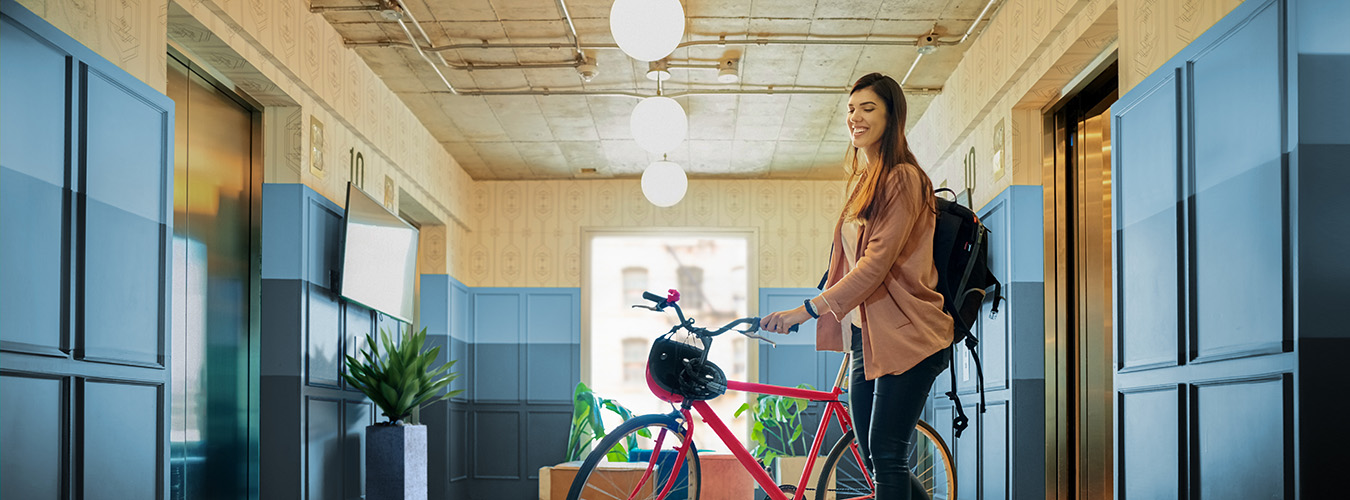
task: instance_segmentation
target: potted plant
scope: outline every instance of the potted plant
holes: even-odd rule
[[[777,482],[781,485],[786,485],[785,490],[794,489],[804,468],[809,448],[802,415],[810,401],[805,399],[774,395],[758,395],[754,403],[745,403],[733,413],[736,418],[748,410],[753,421],[750,439],[755,445],[752,454],[763,463],[768,464]],[[821,462],[818,458],[816,470],[806,484],[814,487]],[[800,383],[797,388],[815,390],[813,386]],[[810,498],[809,493],[803,498]]]
[[[567,461],[583,460],[591,443],[601,439],[607,434],[600,411],[607,410],[619,416],[622,422],[633,418],[633,413],[615,400],[597,396],[586,384],[579,382],[574,390],[573,411],[567,451]],[[609,461],[628,461],[628,451],[633,449],[636,445],[635,439],[630,437],[628,443],[622,444],[609,452]]]
[[[381,331],[381,345],[368,334],[366,346],[361,352],[362,359],[345,355],[346,370],[343,374],[344,380],[372,400],[388,420],[366,427],[366,500],[402,499],[427,499],[426,427],[417,422],[416,413],[423,406],[452,397],[463,391],[457,390],[442,393],[459,374],[449,371],[455,360],[433,368],[440,347],[424,350],[426,328],[417,333],[405,332],[397,343],[386,331]]]

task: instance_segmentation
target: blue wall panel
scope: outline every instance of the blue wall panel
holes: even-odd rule
[[[1178,81],[1169,75],[1150,87],[1140,101],[1118,111],[1114,128],[1120,159],[1129,162],[1130,168],[1112,172],[1116,198],[1116,237],[1119,248],[1116,266],[1118,317],[1116,329],[1130,333],[1117,335],[1122,341],[1116,346],[1119,367],[1135,367],[1176,362],[1178,357],[1180,277],[1176,252],[1158,252],[1159,248],[1179,249],[1178,206],[1180,198],[1180,173]]]
[[[68,445],[64,431],[67,409],[67,392],[61,379],[6,372],[0,375],[0,405],[7,410],[0,413],[0,445],[8,453],[22,460],[0,460],[0,484],[0,498],[54,499],[62,497],[63,487],[68,488],[65,451]]]
[[[90,500],[121,500],[134,498],[149,499],[159,497],[159,486],[165,475],[162,455],[158,452],[161,433],[159,414],[163,387],[107,382],[84,381],[79,392],[80,418],[82,442],[76,445],[81,449],[83,472],[81,483],[83,493],[80,497]]]
[[[23,349],[59,356],[68,346],[62,336],[68,332],[63,326],[63,301],[68,287],[65,248],[65,191],[62,183],[53,184],[6,167],[0,167],[0,233],[8,236],[0,239],[0,282],[11,286],[0,287],[0,317],[6,318],[0,330],[0,341],[8,349],[16,348],[15,343],[25,344]],[[9,150],[9,142],[5,142],[4,150]],[[16,30],[6,27],[6,33]],[[10,115],[7,106],[4,115]]]
[[[1255,350],[1277,352],[1284,337],[1282,161],[1283,124],[1281,82],[1279,45],[1271,42],[1279,39],[1279,8],[1273,2],[1231,33],[1224,41],[1195,56],[1191,65],[1194,150],[1193,256],[1195,280],[1195,353],[1199,358]]]
[[[1149,442],[1118,440],[1117,459],[1120,463],[1118,480],[1129,494],[1129,498],[1176,498],[1182,490],[1178,472],[1182,464],[1180,430],[1182,419],[1178,390],[1175,385],[1121,393],[1118,400],[1119,427],[1116,431],[1118,436],[1137,435],[1151,435]]]
[[[0,34],[0,70],[6,89],[0,95],[0,140],[0,166],[20,172],[51,185],[61,186],[65,185],[67,149],[66,128],[69,112],[66,93],[69,61],[67,52],[5,18]]]
[[[343,465],[340,440],[343,433],[340,413],[341,403],[335,400],[307,399],[305,429],[306,443],[305,460],[307,464],[305,500],[342,500],[342,479]]]

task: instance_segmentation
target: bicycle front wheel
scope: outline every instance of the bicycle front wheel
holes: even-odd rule
[[[670,415],[643,415],[629,420],[605,436],[583,462],[569,490],[568,500],[611,500],[616,499],[654,500],[659,498],[667,500],[699,499],[700,471],[696,447],[691,443],[686,448],[687,434],[681,423]],[[687,449],[677,471],[675,465],[681,448]]]
[[[815,491],[827,492],[820,500],[836,500],[869,499],[875,497],[874,483],[861,462],[862,456],[853,432],[851,429],[836,443],[824,463]],[[921,420],[916,427],[914,446],[909,453],[909,464],[918,486],[926,492],[928,498],[936,500],[956,499],[956,482],[953,459],[949,449],[933,429]]]

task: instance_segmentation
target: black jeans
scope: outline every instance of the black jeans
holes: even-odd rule
[[[944,349],[930,356],[911,369],[901,374],[884,375],[873,380],[867,380],[864,373],[861,331],[856,325],[852,331],[852,357],[850,389],[850,407],[860,450],[875,478],[876,488],[876,500],[902,500],[927,499],[927,493],[911,472],[908,457],[915,429],[935,379],[949,364],[950,349]]]

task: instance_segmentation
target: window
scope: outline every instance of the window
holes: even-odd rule
[[[648,270],[644,267],[627,267],[622,270],[623,290],[623,303],[619,306],[627,308],[635,304],[642,304],[646,301],[642,296],[643,292],[647,291],[648,283]]]
[[[629,338],[622,341],[623,363],[623,379],[625,384],[633,385],[634,384],[641,385],[645,383],[645,373],[646,357],[649,350],[650,341],[639,338]]]
[[[691,311],[704,310],[705,303],[703,289],[703,268],[695,266],[679,266],[677,270],[677,288],[681,294],[681,307]]]
[[[679,305],[701,326],[719,326],[737,318],[749,316],[755,306],[746,269],[755,269],[751,261],[753,233],[713,230],[703,233],[648,232],[586,229],[583,245],[585,249],[583,294],[587,297],[584,343],[586,382],[598,396],[614,399],[637,414],[669,412],[671,407],[651,394],[645,383],[646,358],[652,341],[670,330],[678,321],[673,310],[658,312],[630,307],[635,304],[650,304],[640,296],[646,290],[665,297],[667,289],[678,289],[681,295]],[[732,380],[752,380],[748,370],[751,345],[735,335],[720,337],[709,356]],[[748,399],[744,393],[731,392],[708,402],[744,443],[749,432],[746,414],[735,420],[731,414]],[[605,415],[607,425],[618,425]]]

